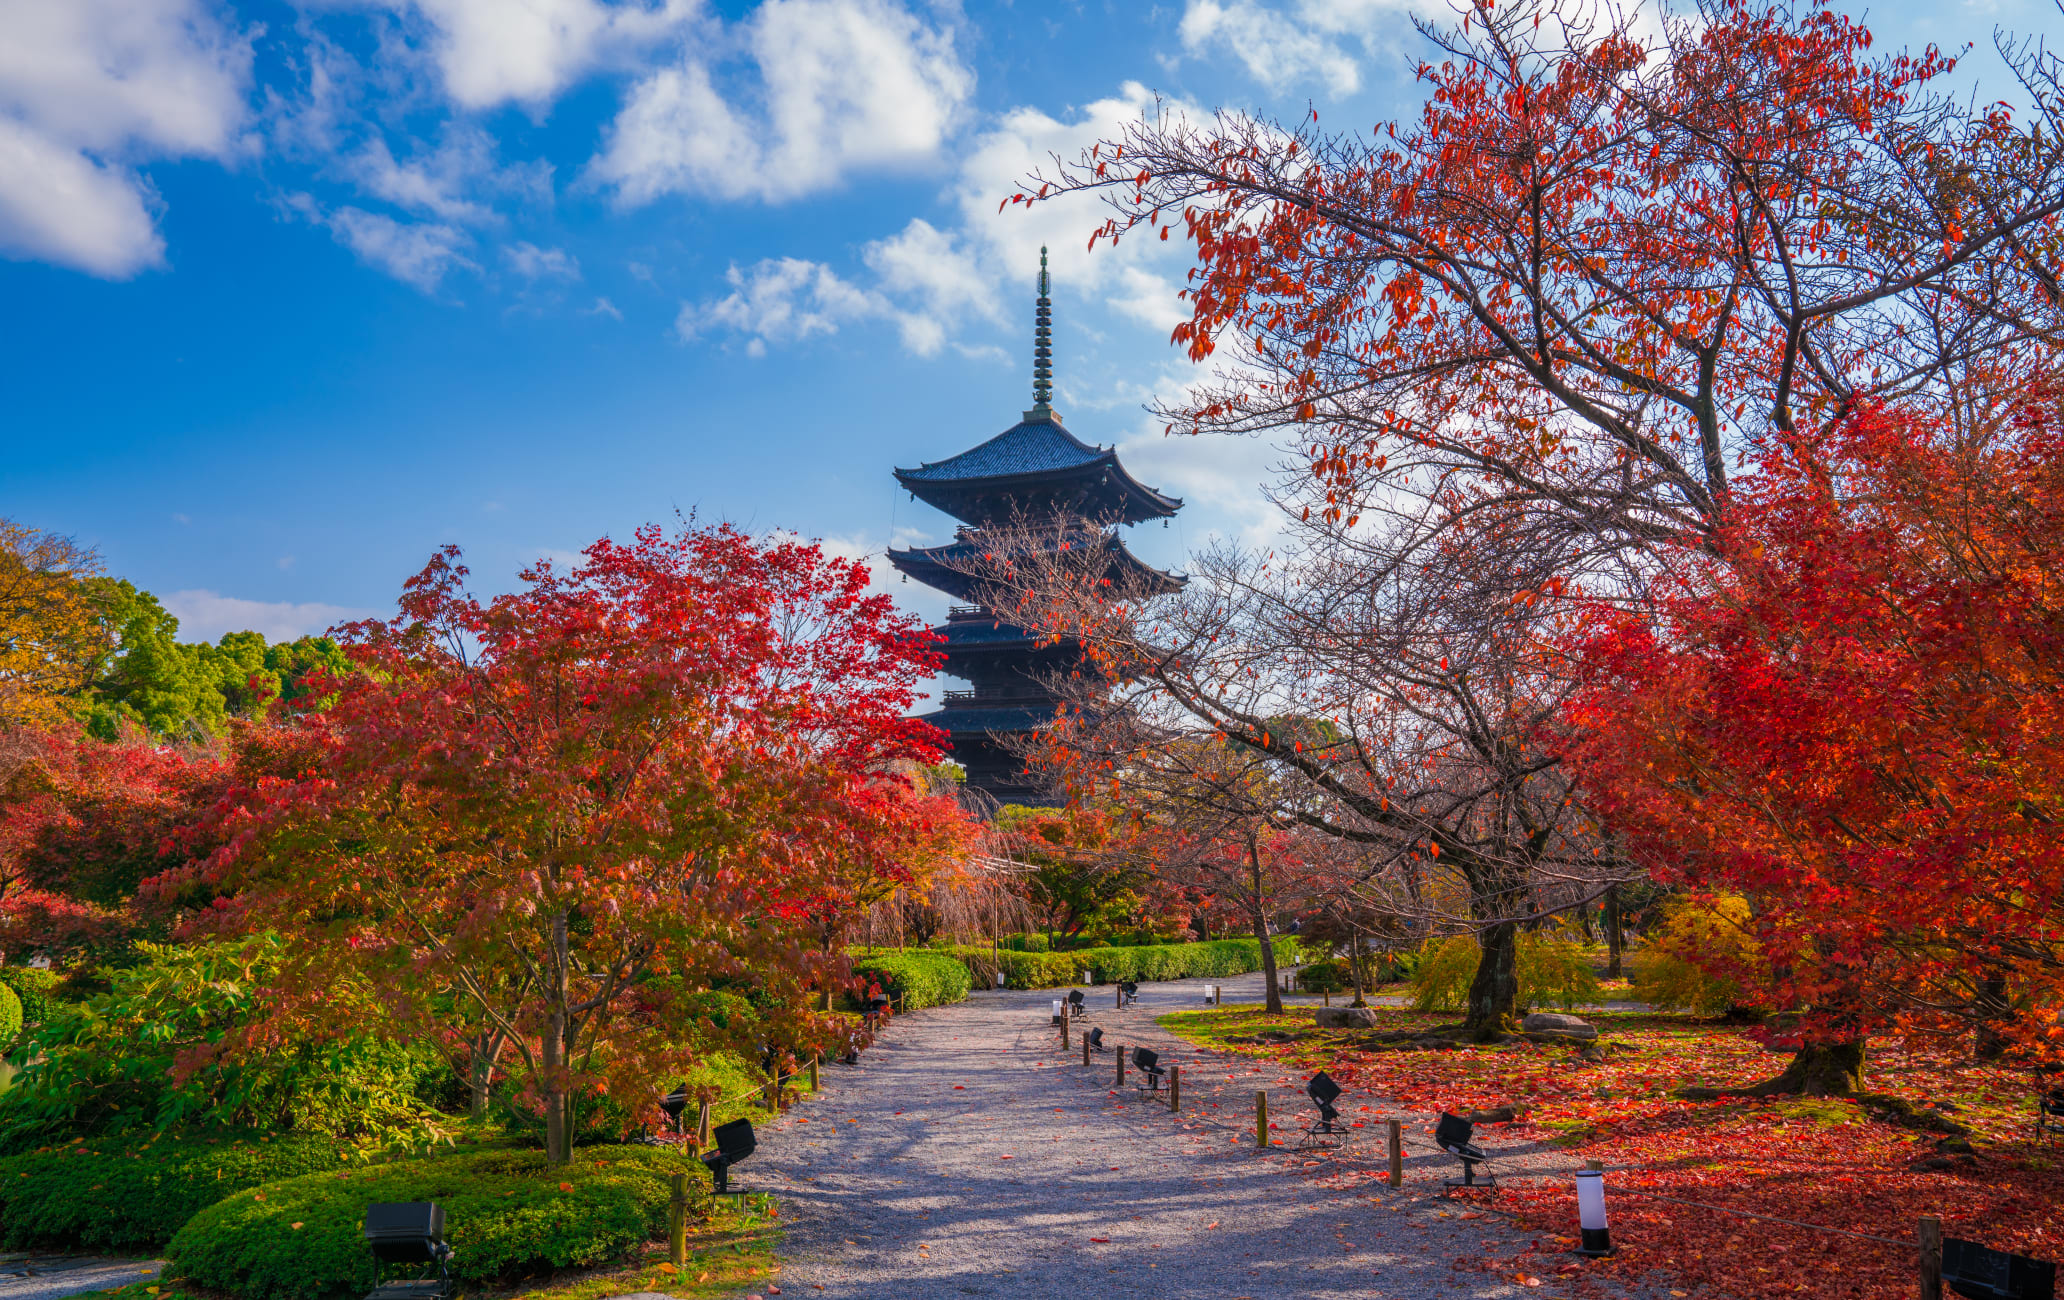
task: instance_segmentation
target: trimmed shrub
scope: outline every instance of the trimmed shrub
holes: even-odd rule
[[[12,1043],[23,1026],[23,1005],[17,994],[8,986],[0,983],[0,1047]]]
[[[1295,981],[1298,988],[1307,993],[1333,993],[1346,991],[1352,987],[1352,982],[1346,962],[1329,958],[1309,963],[1299,969]]]
[[[968,996],[972,983],[970,968],[957,956],[927,950],[871,955],[855,959],[853,968],[856,978],[878,981],[900,1009],[905,1011],[962,1001]]]
[[[687,1173],[697,1213],[706,1212],[709,1180],[700,1162],[656,1146],[579,1147],[569,1166],[547,1167],[541,1152],[507,1150],[439,1156],[290,1179],[237,1193],[196,1214],[173,1238],[166,1253],[174,1271],[195,1283],[246,1300],[323,1300],[364,1295],[374,1285],[374,1262],[361,1234],[365,1208],[371,1202],[436,1200],[445,1210],[454,1273],[461,1283],[476,1288],[548,1268],[588,1267],[620,1259],[665,1231],[671,1174]]]
[[[1092,983],[1108,983],[1128,979],[1143,982],[1234,975],[1261,970],[1259,942],[1252,939],[1223,939],[1196,943],[1091,948],[1063,953],[991,953],[987,948],[963,947],[953,951],[974,971],[978,986],[990,987],[992,972],[1000,968],[1010,989],[1050,988],[1078,984],[1083,971],[1089,971]],[[1293,964],[1299,957],[1295,938],[1279,935],[1272,940],[1279,964]]]
[[[52,1012],[64,1006],[55,991],[60,980],[52,970],[25,966],[0,966],[0,985],[11,989],[20,1001],[23,1026],[34,1026],[46,1020]]]
[[[182,1136],[127,1143],[87,1142],[0,1159],[0,1248],[15,1250],[38,1248],[128,1254],[156,1252],[196,1213],[227,1196],[272,1180],[342,1167],[351,1156],[349,1146],[331,1139],[230,1132],[213,1137]]]

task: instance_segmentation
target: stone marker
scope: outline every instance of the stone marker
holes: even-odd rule
[[[1531,1035],[1539,1035],[1576,1041],[1593,1041],[1599,1036],[1596,1028],[1579,1017],[1557,1013],[1535,1012],[1526,1016],[1521,1024],[1521,1032]]]
[[[1378,1023],[1375,1010],[1371,1008],[1333,1007],[1313,1008],[1316,1026],[1320,1028],[1365,1029],[1375,1028]]]

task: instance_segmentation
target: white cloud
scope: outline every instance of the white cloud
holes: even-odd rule
[[[1093,292],[1125,266],[1179,256],[1182,246],[1136,238],[1113,248],[1105,242],[1091,255],[1086,240],[1107,214],[1093,194],[1074,194],[1032,204],[999,206],[1036,169],[1051,173],[1053,155],[1070,162],[1097,142],[1118,137],[1126,126],[1160,110],[1180,118],[1204,116],[1194,107],[1178,100],[1158,106],[1152,93],[1139,83],[1127,82],[1116,96],[1092,102],[1067,122],[1026,106],[1004,113],[994,128],[976,137],[952,186],[965,234],[992,273],[1026,286],[1037,269],[1042,246],[1048,247],[1057,292]]]
[[[1367,54],[1385,46],[1385,35],[1402,27],[1408,10],[1396,0],[1297,0],[1280,7],[1254,0],[1188,0],[1179,30],[1185,49],[1194,55],[1214,50],[1236,56],[1254,79],[1272,91],[1301,90],[1317,81],[1333,99],[1351,95],[1361,88],[1360,66],[1357,58],[1342,47],[1341,37],[1355,36]]]
[[[896,0],[765,0],[737,33],[757,70],[756,92],[737,104],[717,86],[710,55],[722,42],[709,40],[685,51],[680,64],[653,73],[635,86],[588,175],[630,205],[673,193],[777,202],[827,188],[855,171],[914,167],[934,158],[973,88],[974,76],[955,49],[952,29],[927,26]]]
[[[1133,266],[1123,267],[1118,276],[1119,290],[1106,298],[1108,305],[1118,312],[1159,332],[1164,338],[1182,321],[1190,319],[1191,315],[1178,295],[1179,287],[1166,278]]]
[[[315,602],[265,602],[226,596],[210,590],[178,590],[162,598],[165,608],[179,620],[182,638],[213,641],[230,632],[247,630],[261,633],[270,641],[292,640],[302,636],[319,634],[339,623],[373,616],[373,611]]]
[[[581,276],[578,261],[564,250],[556,247],[542,248],[527,241],[520,241],[505,247],[502,251],[505,259],[516,273],[530,280],[547,279],[579,280]]]
[[[623,321],[623,314],[613,303],[610,299],[604,296],[598,296],[591,307],[581,310],[580,315],[597,316],[607,316],[618,321]]]
[[[455,266],[475,266],[460,253],[471,241],[463,231],[440,223],[406,223],[355,207],[344,207],[322,219],[337,239],[367,263],[427,293],[434,292],[445,274]]]
[[[0,256],[44,260],[114,279],[163,263],[164,246],[151,215],[156,196],[133,167],[156,158],[228,157],[239,150],[252,58],[247,37],[227,29],[203,0],[0,0],[0,198]]]
[[[672,35],[701,10],[698,0],[482,0],[390,0],[388,7],[417,13],[435,29],[429,46],[449,98],[466,109],[484,109],[512,101],[537,106],[546,104],[581,76],[599,66],[623,59]]]
[[[899,234],[865,246],[861,259],[876,276],[877,287],[865,288],[842,277],[825,264],[797,258],[764,259],[745,271],[733,265],[725,275],[732,292],[720,299],[681,307],[675,331],[685,341],[720,329],[748,336],[748,355],[764,356],[767,346],[793,344],[862,321],[890,321],[896,326],[905,347],[918,356],[934,356],[964,319],[973,314],[1000,321],[1003,315],[993,288],[962,241],[915,218]]]
[[[703,304],[684,304],[676,321],[676,332],[685,342],[718,328],[748,335],[759,347],[752,355],[763,355],[766,342],[785,344],[836,332],[843,324],[891,315],[891,308],[881,296],[855,287],[822,264],[800,259],[764,259],[748,270],[730,267],[725,276],[733,291],[724,298]]]
[[[513,195],[530,202],[549,203],[552,194],[550,165],[541,161],[506,168],[497,164],[495,140],[477,126],[459,125],[448,128],[438,148],[419,152],[404,161],[396,161],[383,137],[375,135],[343,165],[344,174],[365,193],[404,209],[452,223],[493,224],[501,220],[485,199]]]

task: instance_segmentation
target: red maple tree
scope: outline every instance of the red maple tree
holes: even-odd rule
[[[1897,1020],[1976,1022],[1982,1049],[2051,1040],[2064,998],[2064,530],[2064,420],[2053,388],[1984,423],[1945,428],[1931,420],[1865,408],[1813,442],[1776,441],[1737,491],[1711,550],[1686,553],[1656,585],[1652,608],[1631,612],[1601,603],[1575,657],[1584,681],[1566,714],[1590,803],[1664,880],[1747,895],[1765,965],[1735,972],[1774,1006],[1799,1012],[1806,1040],[1842,1050],[1805,1056],[1772,1089],[1850,1090],[1860,1081],[1863,1038]]]
[[[839,978],[843,959],[798,923],[861,857],[905,854],[952,810],[895,794],[898,764],[936,761],[937,732],[903,715],[937,658],[923,627],[868,590],[867,570],[803,542],[755,539],[731,527],[686,527],[673,536],[648,526],[628,545],[599,540],[569,573],[543,562],[523,574],[520,589],[484,602],[468,593],[457,549],[446,549],[406,584],[397,618],[343,630],[356,672],[321,686],[336,702],[304,725],[321,743],[320,761],[297,777],[263,779],[224,805],[217,824],[228,839],[202,874],[225,894],[200,922],[207,927],[280,930],[296,939],[281,1004],[296,1013],[250,1030],[248,1048],[292,1020],[321,1024],[330,974],[345,967],[376,980],[398,1016],[427,1025],[492,1063],[506,1050],[544,1124],[549,1159],[564,1161],[584,1107],[600,1095],[643,1117],[708,1043],[793,1041],[812,1032],[809,991]],[[750,994],[725,1017],[709,1015],[711,990]]]

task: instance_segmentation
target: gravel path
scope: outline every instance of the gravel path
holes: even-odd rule
[[[165,1263],[160,1260],[142,1260],[12,1254],[0,1257],[0,1300],[53,1300],[78,1293],[113,1288],[144,1280],[157,1274]]]
[[[826,1066],[822,1091],[766,1127],[757,1157],[736,1172],[734,1186],[779,1193],[789,1219],[781,1294],[897,1300],[994,1295],[1252,1298],[1517,1296],[1513,1267],[1486,1273],[1484,1260],[1509,1260],[1534,1239],[1493,1214],[1463,1221],[1466,1209],[1433,1196],[1454,1166],[1438,1156],[1408,1153],[1406,1188],[1397,1194],[1280,1148],[1264,1153],[1253,1148],[1253,1091],[1267,1087],[1286,1142],[1294,1141],[1309,1107],[1299,1078],[1252,1058],[1202,1053],[1152,1025],[1154,1015],[1203,1005],[1202,980],[1142,986],[1136,1008],[1115,1011],[1109,987],[1089,990],[1089,1026],[1103,1026],[1107,1045],[1149,1045],[1183,1067],[1182,1116],[1126,1087],[1114,1090],[1112,1054],[1085,1070],[1078,1046],[1063,1056],[1049,1018],[1050,991],[979,993],[967,1003],[902,1015],[857,1067]],[[1363,1166],[1382,1159],[1382,1128],[1371,1125],[1352,1144]],[[1260,976],[1224,980],[1227,1002],[1260,1001]],[[1553,1256],[1531,1258],[1527,1271],[1548,1281],[1534,1296],[1554,1294]],[[1340,1106],[1352,1118],[1363,1103],[1377,1116],[1394,1113],[1376,1098],[1346,1096]],[[1569,1162],[1543,1151],[1525,1162],[1545,1168]]]

